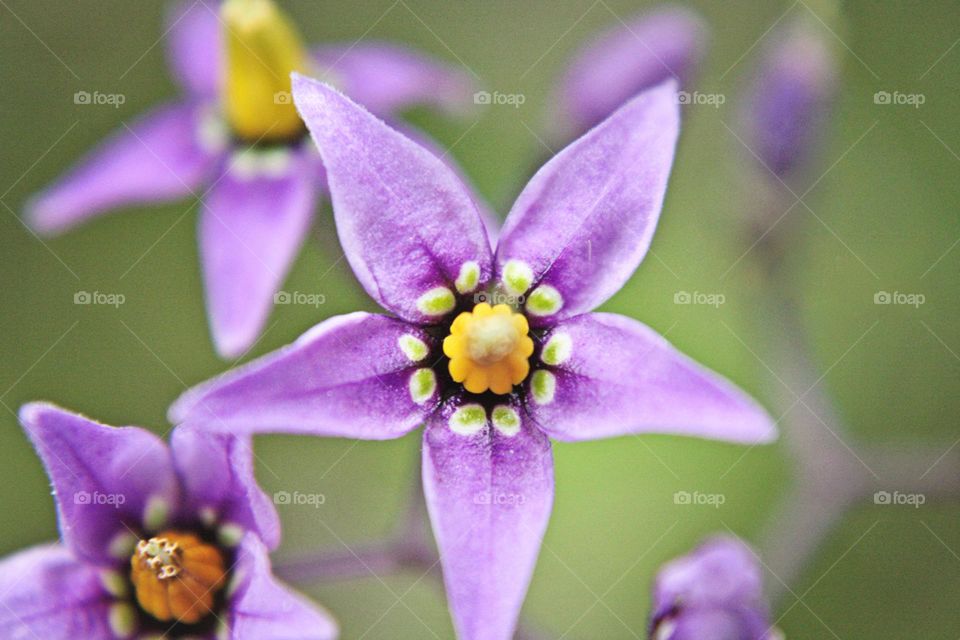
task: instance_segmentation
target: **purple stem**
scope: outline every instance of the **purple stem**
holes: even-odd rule
[[[813,363],[809,337],[790,293],[791,281],[782,267],[783,243],[790,232],[784,227],[780,233],[769,233],[757,246],[765,271],[762,305],[770,354],[776,369],[769,378],[775,386],[771,394],[781,420],[781,433],[794,469],[794,483],[770,520],[760,543],[765,565],[774,578],[766,582],[771,600],[782,597],[796,581],[821,544],[849,508],[856,504],[874,501],[874,492],[883,491],[923,494],[927,498],[960,496],[960,452],[913,445],[877,445],[858,442],[843,424],[827,391],[818,368]]]
[[[286,559],[273,560],[273,572],[287,582],[302,585],[339,581],[411,571],[442,581],[442,574],[438,555],[431,541],[420,473],[416,468],[416,477],[403,520],[395,533],[389,535],[382,540],[342,551],[325,550]],[[547,636],[520,620],[515,636],[515,640],[546,640]]]

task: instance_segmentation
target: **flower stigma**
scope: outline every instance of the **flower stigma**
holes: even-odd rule
[[[293,23],[271,0],[226,0],[219,10],[224,27],[226,69],[222,98],[226,117],[235,135],[250,142],[278,142],[298,137],[306,130],[292,101],[290,75],[292,71],[309,72],[309,60],[307,51]]]
[[[193,534],[167,530],[149,539],[139,541],[131,558],[131,571],[130,576],[140,608],[161,622],[197,623],[213,613],[215,599],[228,580],[223,553],[215,546],[205,542]]]
[[[461,383],[467,391],[478,394],[489,390],[496,394],[508,394],[514,385],[520,383],[529,375],[530,367],[528,359],[534,351],[534,342],[529,336],[529,325],[523,314],[515,313],[506,303],[491,307],[487,302],[481,302],[474,307],[473,312],[461,312],[450,327],[450,334],[443,340],[443,352],[450,358],[448,366],[450,374],[454,381]]]

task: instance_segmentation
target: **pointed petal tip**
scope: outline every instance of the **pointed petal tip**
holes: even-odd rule
[[[80,413],[69,410],[49,401],[32,401],[21,406],[18,412],[18,417],[25,430],[31,435],[43,431],[49,427],[48,420],[52,418],[78,418],[84,421],[100,427],[109,426]]]
[[[764,408],[752,400],[750,400],[752,415],[744,420],[744,426],[728,439],[732,442],[745,444],[762,445],[774,443],[779,439],[779,432],[776,423]]]
[[[168,408],[166,417],[168,422],[172,425],[178,426],[186,426],[187,417],[194,402],[193,396],[194,388],[191,388],[179,396]]]
[[[21,406],[18,412],[19,420],[24,427],[31,431],[37,427],[42,420],[44,416],[52,412],[62,412],[62,409],[51,403],[43,401],[34,401]]]
[[[231,332],[226,330],[213,328],[212,331],[212,337],[216,353],[219,358],[223,360],[235,360],[241,358],[256,338],[256,333],[252,336],[246,334],[249,332]]]
[[[302,115],[300,100],[309,93],[309,97],[317,96],[325,94],[339,96],[349,100],[346,95],[339,91],[336,87],[321,80],[296,72],[291,72],[291,80],[292,92],[295,104]]]
[[[20,220],[33,232],[42,236],[53,236],[65,230],[64,225],[56,223],[54,211],[47,204],[42,192],[30,197],[23,205],[23,213]]]

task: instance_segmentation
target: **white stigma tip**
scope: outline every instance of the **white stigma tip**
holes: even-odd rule
[[[540,285],[527,297],[526,308],[529,314],[536,316],[549,316],[555,314],[562,308],[564,303],[563,298],[559,291],[553,287],[548,285]]]
[[[408,384],[411,397],[416,404],[425,404],[435,393],[437,386],[436,373],[430,368],[422,368],[416,370],[411,376]]]
[[[427,357],[429,350],[425,342],[412,334],[406,334],[397,339],[399,347],[405,356],[412,362],[418,362]]]
[[[540,405],[550,404],[554,399],[556,390],[556,378],[553,373],[542,369],[534,372],[531,378],[530,388],[535,402]]]
[[[506,290],[510,293],[517,296],[522,295],[529,289],[533,281],[533,272],[531,267],[526,263],[519,260],[511,259],[506,262],[503,268],[502,282]]]
[[[418,309],[424,316],[441,316],[453,310],[456,304],[456,300],[452,291],[445,287],[440,286],[429,290],[420,296],[416,303]]]
[[[494,427],[502,434],[509,437],[515,436],[520,431],[521,421],[519,414],[512,407],[505,405],[498,405],[493,409],[492,416],[492,422]]]
[[[455,410],[450,417],[448,423],[452,431],[460,435],[469,436],[476,434],[486,425],[487,419],[485,408],[478,404],[465,404]]]
[[[557,366],[562,364],[568,360],[572,354],[573,345],[571,337],[567,333],[555,332],[548,340],[542,351],[541,359],[546,365]]]
[[[458,292],[462,294],[466,294],[474,291],[478,286],[481,272],[479,263],[475,261],[467,261],[461,266],[459,274],[454,284]]]

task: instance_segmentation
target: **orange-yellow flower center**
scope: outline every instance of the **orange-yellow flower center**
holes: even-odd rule
[[[526,378],[530,371],[529,359],[534,349],[527,320],[522,314],[514,313],[508,305],[500,304],[493,307],[486,303],[478,303],[471,312],[462,312],[451,325],[450,334],[444,339],[443,349],[449,360],[449,371],[454,381],[462,383],[467,391],[478,394],[489,390],[497,394],[506,394]]]
[[[143,610],[162,622],[181,622],[187,624],[197,623],[213,612],[216,596],[226,583],[227,576],[221,551],[192,534],[167,530],[148,540],[140,540],[131,558],[131,580],[134,586],[137,602]]]

